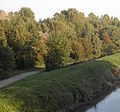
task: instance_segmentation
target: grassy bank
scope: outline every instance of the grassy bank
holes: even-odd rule
[[[0,112],[70,112],[70,110],[80,104],[85,103],[91,101],[104,91],[109,90],[113,85],[114,80],[118,79],[117,78],[114,74],[113,76],[114,69],[120,67],[120,53],[105,57],[95,61],[91,61],[80,64],[75,65],[60,69],[48,72],[46,72],[33,76],[31,76],[23,80],[18,82],[7,88],[2,90],[0,90]]]

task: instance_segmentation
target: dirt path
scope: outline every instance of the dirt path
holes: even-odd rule
[[[42,71],[32,71],[24,73],[23,73],[15,76],[8,79],[7,79],[0,81],[0,89],[6,87],[11,84],[15,82],[25,78],[34,74],[40,73]]]

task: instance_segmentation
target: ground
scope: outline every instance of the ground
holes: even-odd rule
[[[48,71],[39,74],[28,77],[4,89],[0,90],[0,99],[1,103],[0,104],[0,108],[1,112],[31,112],[67,112],[79,106],[78,104],[88,103],[94,99],[99,96],[99,94],[107,90],[109,90],[113,87],[114,83],[114,81],[118,79],[118,77],[113,74],[117,71],[115,70],[120,67],[120,53],[104,57],[100,59],[94,61],[90,61],[70,66],[60,69],[52,71],[46,72]]]

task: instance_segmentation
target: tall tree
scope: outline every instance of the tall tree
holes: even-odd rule
[[[0,24],[0,30],[1,28],[0,33],[0,78],[3,78],[8,77],[8,71],[14,68],[15,68],[15,62],[14,53],[12,49],[8,46],[7,41],[5,37],[5,33],[3,28],[2,28]]]
[[[67,39],[65,38],[67,37],[56,36],[58,37],[52,37],[49,42],[48,45],[48,52],[46,56],[45,55],[45,60],[46,68],[49,70],[60,68],[65,66],[69,63],[70,59],[70,53],[71,49],[69,40]]]

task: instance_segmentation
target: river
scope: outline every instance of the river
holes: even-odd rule
[[[103,99],[103,100],[99,102],[94,106],[86,110],[85,112],[120,112],[120,89],[118,89],[114,91]]]

